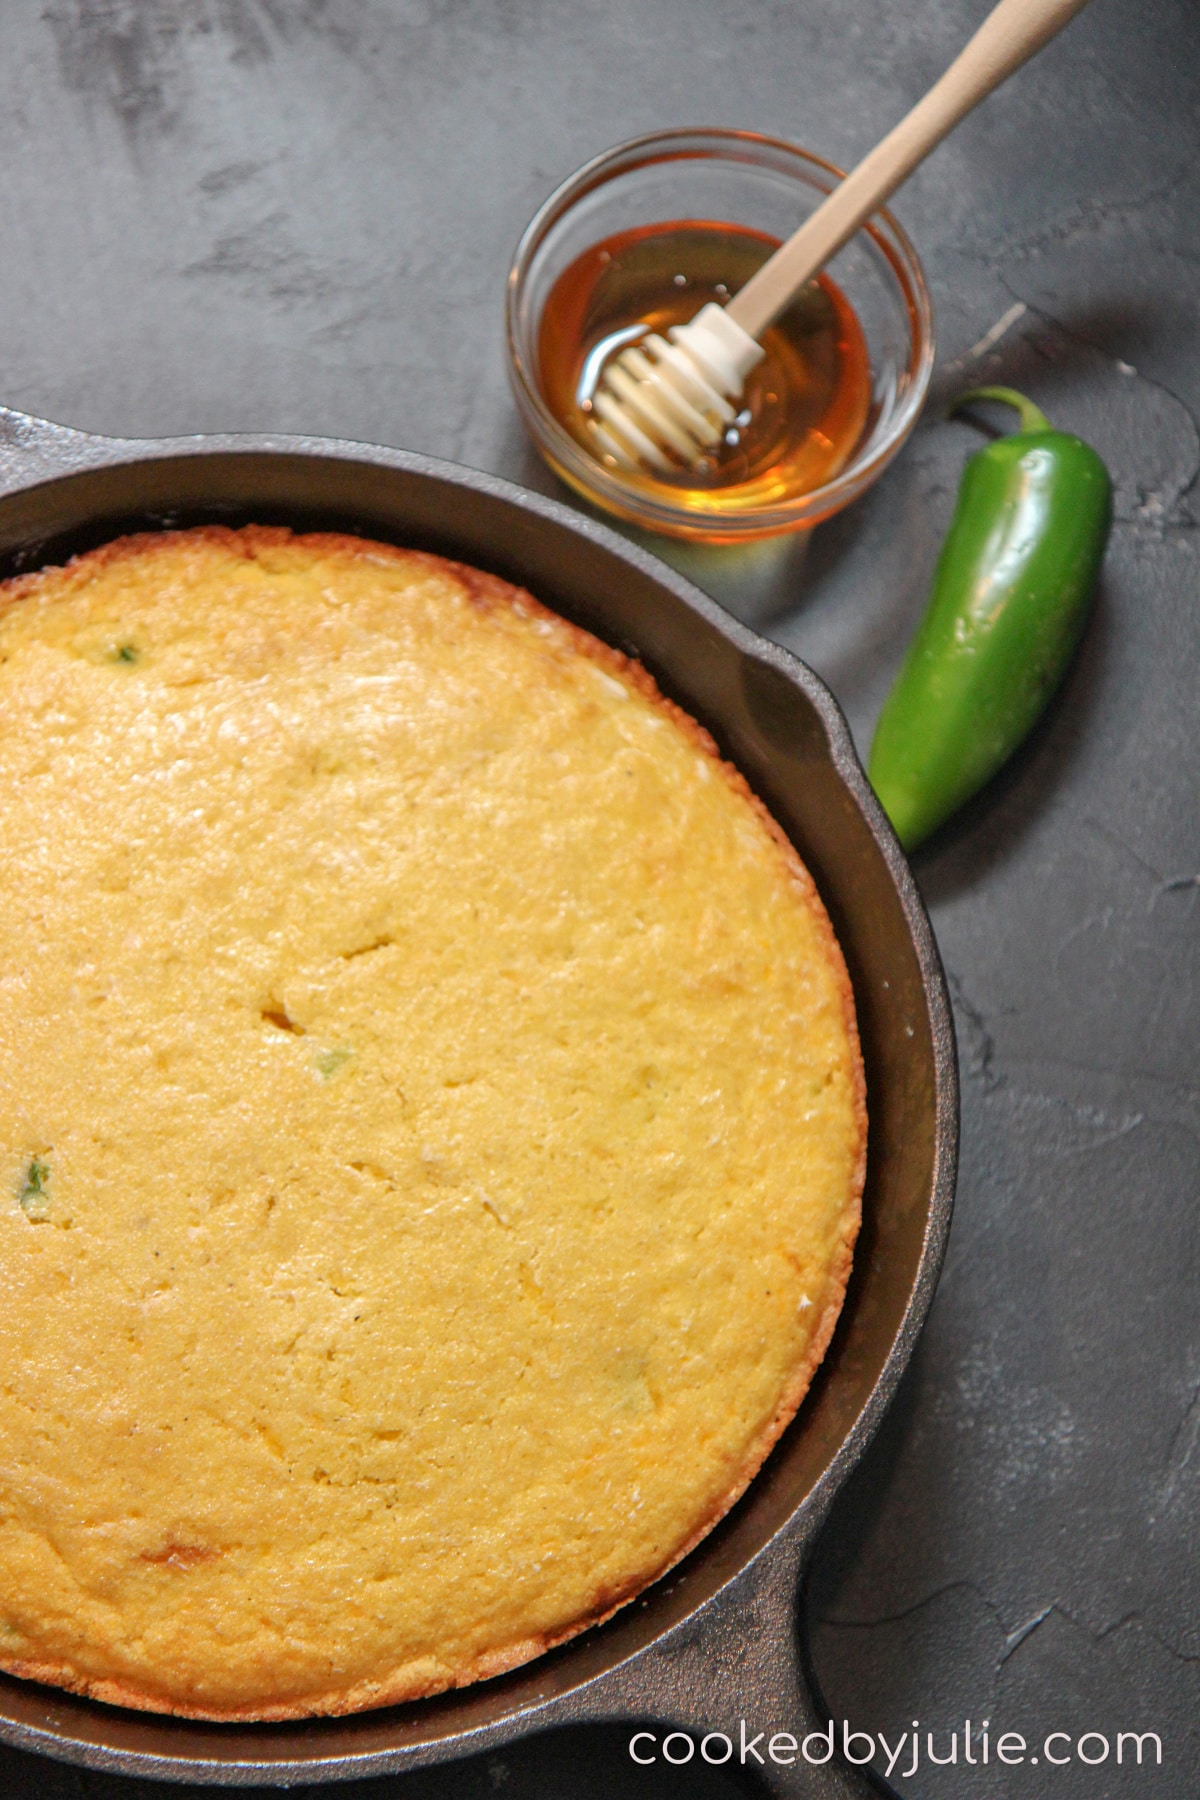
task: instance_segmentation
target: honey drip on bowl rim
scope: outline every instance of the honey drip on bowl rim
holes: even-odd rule
[[[725,303],[776,250],[779,240],[745,227],[700,219],[655,224],[617,233],[593,245],[562,272],[547,297],[539,325],[539,372],[543,398],[562,426],[596,458],[630,485],[696,514],[697,535],[702,535],[704,514],[730,517],[788,503],[831,481],[849,462],[866,428],[872,397],[871,374],[863,329],[840,288],[825,274],[815,280],[761,337],[765,358],[748,376],[738,415],[722,441],[694,467],[661,472],[619,470],[592,436],[592,396],[608,359],[651,329],[664,334],[671,325],[690,321],[708,300]]]

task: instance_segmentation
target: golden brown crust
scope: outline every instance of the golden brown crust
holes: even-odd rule
[[[418,565],[457,582],[472,606],[486,613],[508,609],[522,616],[554,623],[554,649],[581,656],[638,690],[719,771],[723,781],[765,827],[790,882],[818,927],[827,961],[835,973],[851,1060],[858,1154],[840,1225],[838,1250],[829,1270],[817,1325],[772,1418],[751,1442],[721,1499],[657,1569],[597,1595],[594,1608],[555,1634],[529,1636],[489,1652],[441,1679],[406,1666],[378,1679],[303,1695],[287,1702],[220,1709],[145,1690],[116,1679],[86,1677],[66,1664],[0,1656],[0,1667],[13,1675],[62,1687],[112,1705],[222,1722],[283,1721],[318,1715],[336,1715],[412,1701],[507,1672],[606,1619],[690,1553],[742,1495],[801,1404],[827,1348],[842,1307],[860,1221],[867,1134],[865,1087],[852,990],[842,954],[815,885],[788,838],[737,770],[722,758],[708,731],[660,692],[651,675],[638,663],[548,610],[528,593],[492,575],[435,556],[334,533],[295,534],[283,527],[250,526],[237,530],[213,524],[186,532],[146,533],[119,539],[72,561],[61,574],[68,592],[124,560],[143,560],[160,548],[176,551],[182,538],[250,559],[284,549]],[[0,591],[0,607],[8,607],[31,595],[45,579],[45,571],[11,580]]]

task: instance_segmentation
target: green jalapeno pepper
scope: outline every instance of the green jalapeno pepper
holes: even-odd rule
[[[878,722],[869,760],[870,779],[904,846],[911,850],[984,784],[1025,737],[1060,681],[1081,635],[1111,522],[1111,480],[1098,454],[1078,438],[1053,428],[1035,404],[1011,389],[986,387],[964,394],[955,406],[978,400],[997,400],[1018,409],[1020,428],[971,456],[965,467],[953,518],[937,564],[929,604]]]

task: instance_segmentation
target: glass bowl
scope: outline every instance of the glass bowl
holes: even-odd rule
[[[827,270],[855,311],[866,338],[872,384],[867,414],[858,444],[836,477],[801,495],[735,512],[706,512],[693,489],[673,491],[648,477],[603,464],[559,422],[545,400],[539,369],[539,334],[543,308],[558,276],[591,246],[619,231],[685,219],[732,222],[782,240],[788,237],[844,177],[836,167],[788,142],[742,131],[678,129],[636,138],[591,160],[553,193],[530,222],[517,248],[508,282],[506,312],[510,378],[520,411],[542,455],[559,476],[592,503],[650,531],[713,543],[734,543],[808,528],[835,513],[866,490],[894,457],[918,418],[932,372],[934,347],[931,305],[920,264],[909,238],[887,210],[878,211],[833,260]]]

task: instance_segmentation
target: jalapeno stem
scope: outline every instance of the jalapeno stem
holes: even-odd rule
[[[1030,400],[1018,391],[1005,387],[986,386],[967,391],[958,397],[951,408],[951,413],[957,412],[970,403],[985,400],[995,401],[1012,407],[1018,411],[1020,423],[1018,428],[1024,432],[1051,430],[1050,423],[1042,411]]]

